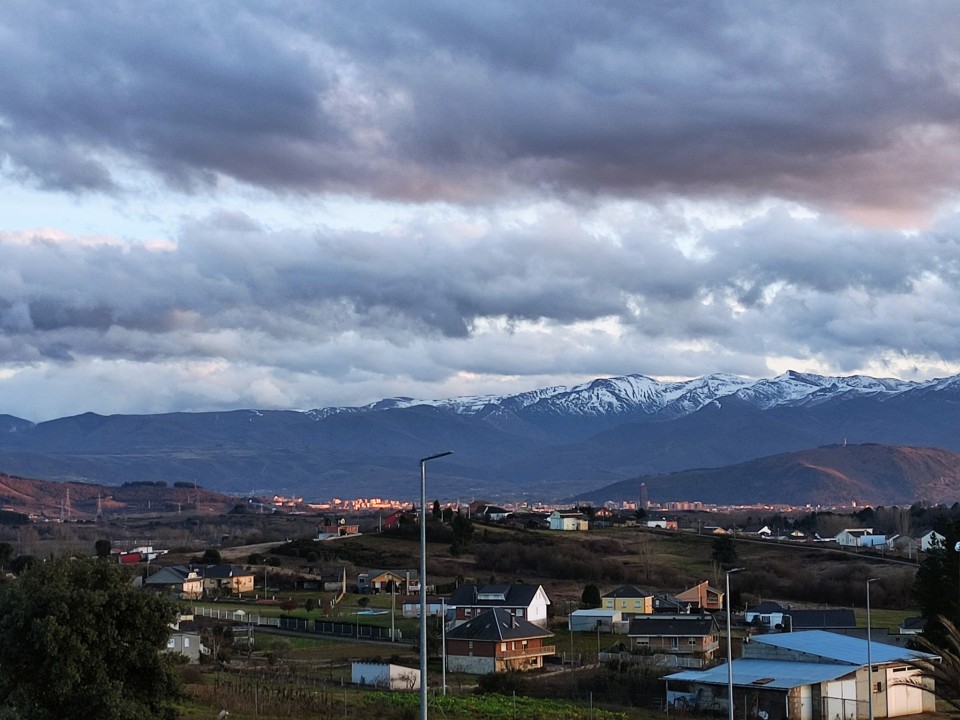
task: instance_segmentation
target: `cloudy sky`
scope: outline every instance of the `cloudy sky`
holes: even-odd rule
[[[920,379],[960,373],[960,16],[953,2],[497,2],[175,2],[7,0],[0,4],[0,412],[38,421],[82,412],[123,413],[357,405],[396,395],[426,398],[512,392],[632,373],[672,379],[722,372],[769,378],[788,369]]]

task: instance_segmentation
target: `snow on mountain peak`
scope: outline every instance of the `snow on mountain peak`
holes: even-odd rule
[[[953,383],[957,377],[921,383],[859,375],[835,377],[789,371],[771,379],[754,379],[719,373],[688,380],[663,382],[640,374],[596,379],[572,387],[554,386],[507,396],[485,395],[432,400],[422,400],[406,397],[384,399],[361,408],[328,408],[310,411],[311,416],[320,418],[340,412],[360,412],[407,408],[423,405],[441,408],[463,415],[474,415],[493,409],[549,415],[592,416],[635,414],[666,419],[687,415],[726,397],[734,397],[761,410],[783,405],[817,404],[834,398],[881,394],[891,396],[921,386],[939,389]]]

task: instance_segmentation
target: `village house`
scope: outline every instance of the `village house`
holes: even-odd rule
[[[200,635],[192,615],[179,614],[175,622],[171,624],[171,634],[167,641],[166,648],[167,652],[180,655],[185,658],[188,663],[197,663],[203,650]]]
[[[863,538],[873,534],[873,528],[847,528],[842,530],[833,538],[836,543],[843,547],[860,547],[863,543]]]
[[[772,601],[765,601],[757,606],[747,609],[743,617],[747,624],[784,632],[791,632],[805,630],[823,630],[840,631],[851,630],[857,627],[854,611],[848,608],[793,609]]]
[[[923,677],[907,663],[916,656],[935,657],[874,641],[871,645],[871,665],[867,664],[867,641],[824,631],[810,631],[756,636],[743,646],[743,657],[732,662],[735,715],[772,720],[833,720],[837,718],[860,720],[868,717],[868,696],[872,696],[873,717],[886,718],[936,711],[933,680]],[[728,712],[728,665],[722,664],[705,671],[684,671],[666,676],[667,703],[670,707],[723,714]]]
[[[347,524],[346,518],[340,518],[335,521],[328,518],[324,518],[323,522],[317,526],[317,533],[315,537],[316,541],[322,541],[341,537],[345,537],[359,534],[359,525],[355,524]]]
[[[943,547],[945,540],[945,536],[933,530],[931,530],[918,538],[920,551],[928,552],[935,547]]]
[[[371,686],[382,689],[395,690],[418,690],[420,686],[420,670],[388,663],[353,661],[351,667],[351,682],[356,685],[365,686]]]
[[[446,632],[446,648],[447,668],[452,672],[463,672],[475,674],[536,669],[542,667],[543,657],[555,654],[555,646],[544,644],[544,640],[554,635],[541,627],[499,608],[485,610],[470,620]]]
[[[253,591],[255,577],[253,572],[229,565],[214,565],[210,566],[197,568],[197,572],[203,580],[203,586],[204,594],[211,596],[218,596],[224,594],[233,594],[240,595]]]
[[[434,595],[428,595],[426,599],[427,611],[428,617],[439,617],[442,615],[452,615],[452,608],[448,600],[440,596]],[[396,601],[401,609],[401,613],[404,618],[419,618],[421,608],[419,595],[406,595],[396,599]]]
[[[654,594],[631,585],[623,585],[603,595],[601,599],[602,607],[608,610],[618,610],[628,615],[653,613]]]
[[[177,565],[162,568],[147,578],[143,584],[144,589],[162,593],[181,599],[200,599],[203,595],[203,579],[197,571],[186,566]]]
[[[715,617],[706,613],[674,615],[658,614],[646,616],[636,616],[630,622],[628,632],[632,650],[652,653],[670,654],[677,657],[677,664],[687,667],[701,667],[711,661],[719,646],[719,630]]]
[[[676,595],[676,600],[693,611],[716,611],[724,609],[724,592],[710,586],[707,581],[703,581],[692,588],[686,590]]]
[[[645,524],[647,528],[670,530],[677,530],[679,526],[677,519],[671,519],[661,518],[659,519],[647,520]]]
[[[568,531],[589,531],[589,519],[582,513],[578,511],[566,511],[554,510],[549,516],[549,526],[550,530]]]
[[[593,608],[589,609],[578,609],[568,615],[568,629],[572,632],[594,632],[598,631],[625,634],[628,628],[629,620],[622,611],[602,608]]]
[[[377,594],[394,592],[400,595],[419,592],[420,587],[418,570],[371,570],[367,572],[358,574],[357,590],[361,594]]]
[[[455,610],[454,625],[469,621],[486,610],[495,608],[505,610],[512,616],[546,627],[547,611],[550,601],[546,593],[541,585],[515,583],[513,584],[492,584],[482,585],[468,584],[457,587],[450,599],[450,604]]]

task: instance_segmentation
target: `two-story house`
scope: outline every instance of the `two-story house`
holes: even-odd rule
[[[688,657],[696,659],[697,663],[681,663],[689,665],[697,665],[710,661],[719,647],[719,630],[715,617],[709,614],[688,614],[676,615],[655,614],[646,616],[636,616],[630,622],[628,633],[632,649]]]
[[[541,585],[516,583],[512,584],[489,584],[485,585],[465,584],[456,589],[450,599],[450,604],[455,610],[454,626],[468,621],[487,610],[496,608],[504,610],[514,617],[528,621],[541,626],[546,626],[548,608],[550,601],[546,593]]]
[[[516,616],[501,608],[492,608],[446,632],[446,655],[447,667],[450,671],[483,674],[494,672],[530,670],[542,667],[543,657],[555,654],[555,647],[543,642],[554,635],[541,627]]]
[[[708,611],[718,611],[724,608],[724,592],[710,586],[707,581],[703,581],[695,586],[684,591],[675,596],[677,601],[693,610]]]
[[[652,592],[643,590],[633,585],[623,585],[601,596],[601,605],[606,610],[620,610],[626,615],[649,614],[654,612],[654,596]]]

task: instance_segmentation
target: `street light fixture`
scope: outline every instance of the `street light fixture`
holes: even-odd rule
[[[730,575],[742,571],[746,568],[740,567],[725,570],[726,593],[725,591],[726,611],[727,654],[728,682],[728,720],[734,720],[734,700],[732,658],[731,606],[730,589]]]
[[[451,455],[452,450],[439,453],[419,459],[421,475],[420,512],[420,652],[420,720],[427,720],[427,634],[426,627],[427,607],[426,584],[426,478],[425,466],[426,462]]]
[[[874,720],[873,697],[872,662],[872,641],[870,593],[870,584],[880,579],[875,577],[866,580],[866,601],[867,623],[867,653],[868,675],[868,720]]]

